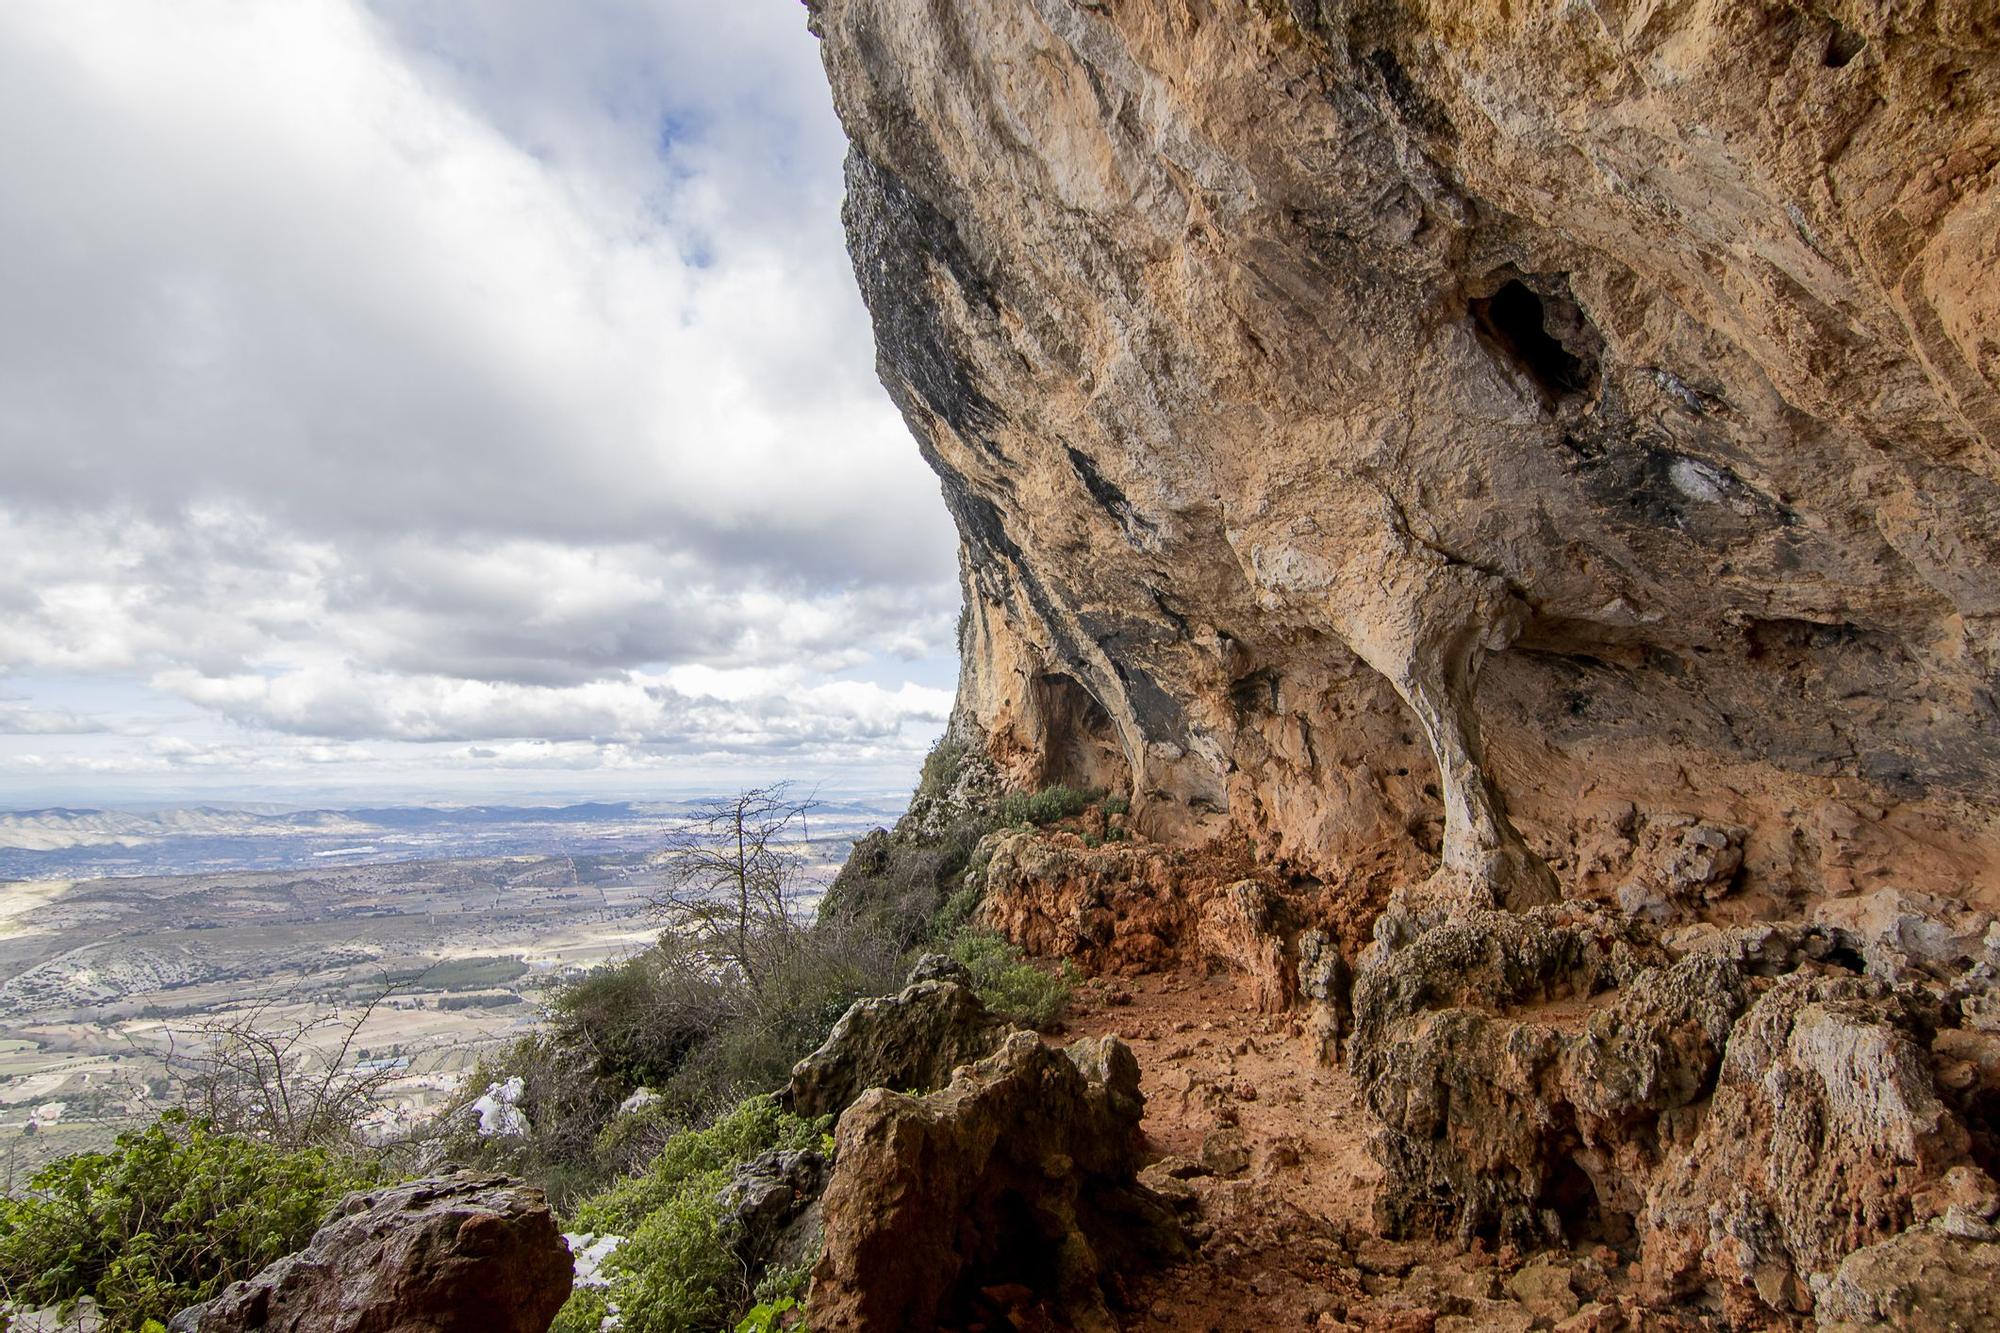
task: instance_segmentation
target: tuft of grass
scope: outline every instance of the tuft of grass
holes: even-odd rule
[[[1092,804],[1104,797],[1104,791],[1079,789],[1057,783],[1034,793],[1011,793],[1002,799],[999,808],[1001,823],[1011,825],[1027,824],[1042,826],[1079,815]]]
[[[1066,961],[1054,973],[1031,964],[1017,947],[997,934],[970,930],[958,936],[950,953],[972,973],[975,990],[992,1010],[1024,1026],[1041,1029],[1055,1022],[1066,1011],[1076,983],[1075,969]]]

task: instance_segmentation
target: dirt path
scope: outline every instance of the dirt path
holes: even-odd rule
[[[1140,1064],[1146,1108],[1143,1126],[1156,1161],[1141,1178],[1182,1202],[1196,1253],[1181,1266],[1127,1281],[1128,1328],[1170,1330],[1373,1329],[1412,1333],[1531,1329],[1606,1330],[1678,1326],[1639,1316],[1624,1293],[1622,1258],[1607,1249],[1533,1256],[1374,1239],[1369,1216],[1381,1169],[1366,1155],[1367,1123],[1357,1090],[1344,1070],[1319,1067],[1292,1015],[1260,1015],[1252,990],[1231,978],[1184,971],[1084,983],[1060,1040],[1113,1033],[1130,1044]]]

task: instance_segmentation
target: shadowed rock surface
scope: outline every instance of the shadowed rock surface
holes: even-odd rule
[[[507,1178],[464,1173],[450,1177],[416,1181],[346,1198],[304,1251],[277,1261],[249,1281],[234,1283],[213,1301],[179,1313],[171,1324],[176,1333],[433,1333],[545,1333],[572,1289],[572,1256],[540,1191]]]
[[[1045,1046],[1032,1033],[1016,1032],[991,1057],[961,1071],[944,1090],[919,1099],[879,1088],[865,1094],[840,1118],[833,1174],[825,1198],[826,1250],[815,1271],[810,1306],[813,1327],[831,1330],[915,1329],[962,1325],[982,1312],[1026,1325],[1113,1330],[1119,1274],[1132,1274],[1179,1251],[1178,1228],[1165,1204],[1136,1183],[1142,1103],[1132,1053],[1113,1037],[1078,1043],[1065,1052]]]

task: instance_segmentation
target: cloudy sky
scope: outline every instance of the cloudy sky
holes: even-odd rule
[[[950,529],[934,484],[872,374],[872,345],[838,230],[842,142],[798,0],[17,0],[0,11],[0,807],[191,798],[464,800],[664,793],[751,778],[801,775],[859,788],[903,786],[949,708],[956,595]]]

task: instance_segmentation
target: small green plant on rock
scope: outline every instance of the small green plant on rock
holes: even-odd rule
[[[318,1148],[288,1149],[221,1132],[174,1110],[143,1130],[120,1135],[113,1149],[61,1158],[35,1173],[24,1196],[0,1201],[0,1290],[22,1305],[72,1308],[85,1296],[96,1299],[107,1333],[124,1333],[216,1296],[227,1283],[252,1276],[269,1263],[306,1245],[335,1202],[347,1192],[374,1183],[374,1168]]]
[[[728,1224],[718,1197],[736,1167],[769,1150],[825,1146],[826,1123],[806,1121],[783,1112],[771,1096],[752,1097],[707,1128],[673,1135],[643,1173],[624,1180],[579,1206],[570,1220],[570,1229],[628,1238],[605,1264],[611,1287],[575,1293],[557,1323],[560,1328],[589,1329],[590,1309],[607,1301],[618,1309],[620,1328],[635,1333],[709,1333],[728,1326],[755,1296],[751,1282],[733,1252]]]
[[[799,1309],[797,1300],[787,1297],[771,1302],[762,1302],[752,1308],[749,1312],[736,1326],[735,1333],[772,1333],[789,1328],[796,1333],[802,1333],[806,1326],[803,1322],[788,1325],[782,1322],[783,1316]]]
[[[1057,784],[1033,793],[1011,793],[1001,800],[998,816],[1003,824],[1042,826],[1079,815],[1091,805],[1104,797],[1102,790],[1085,790]]]

